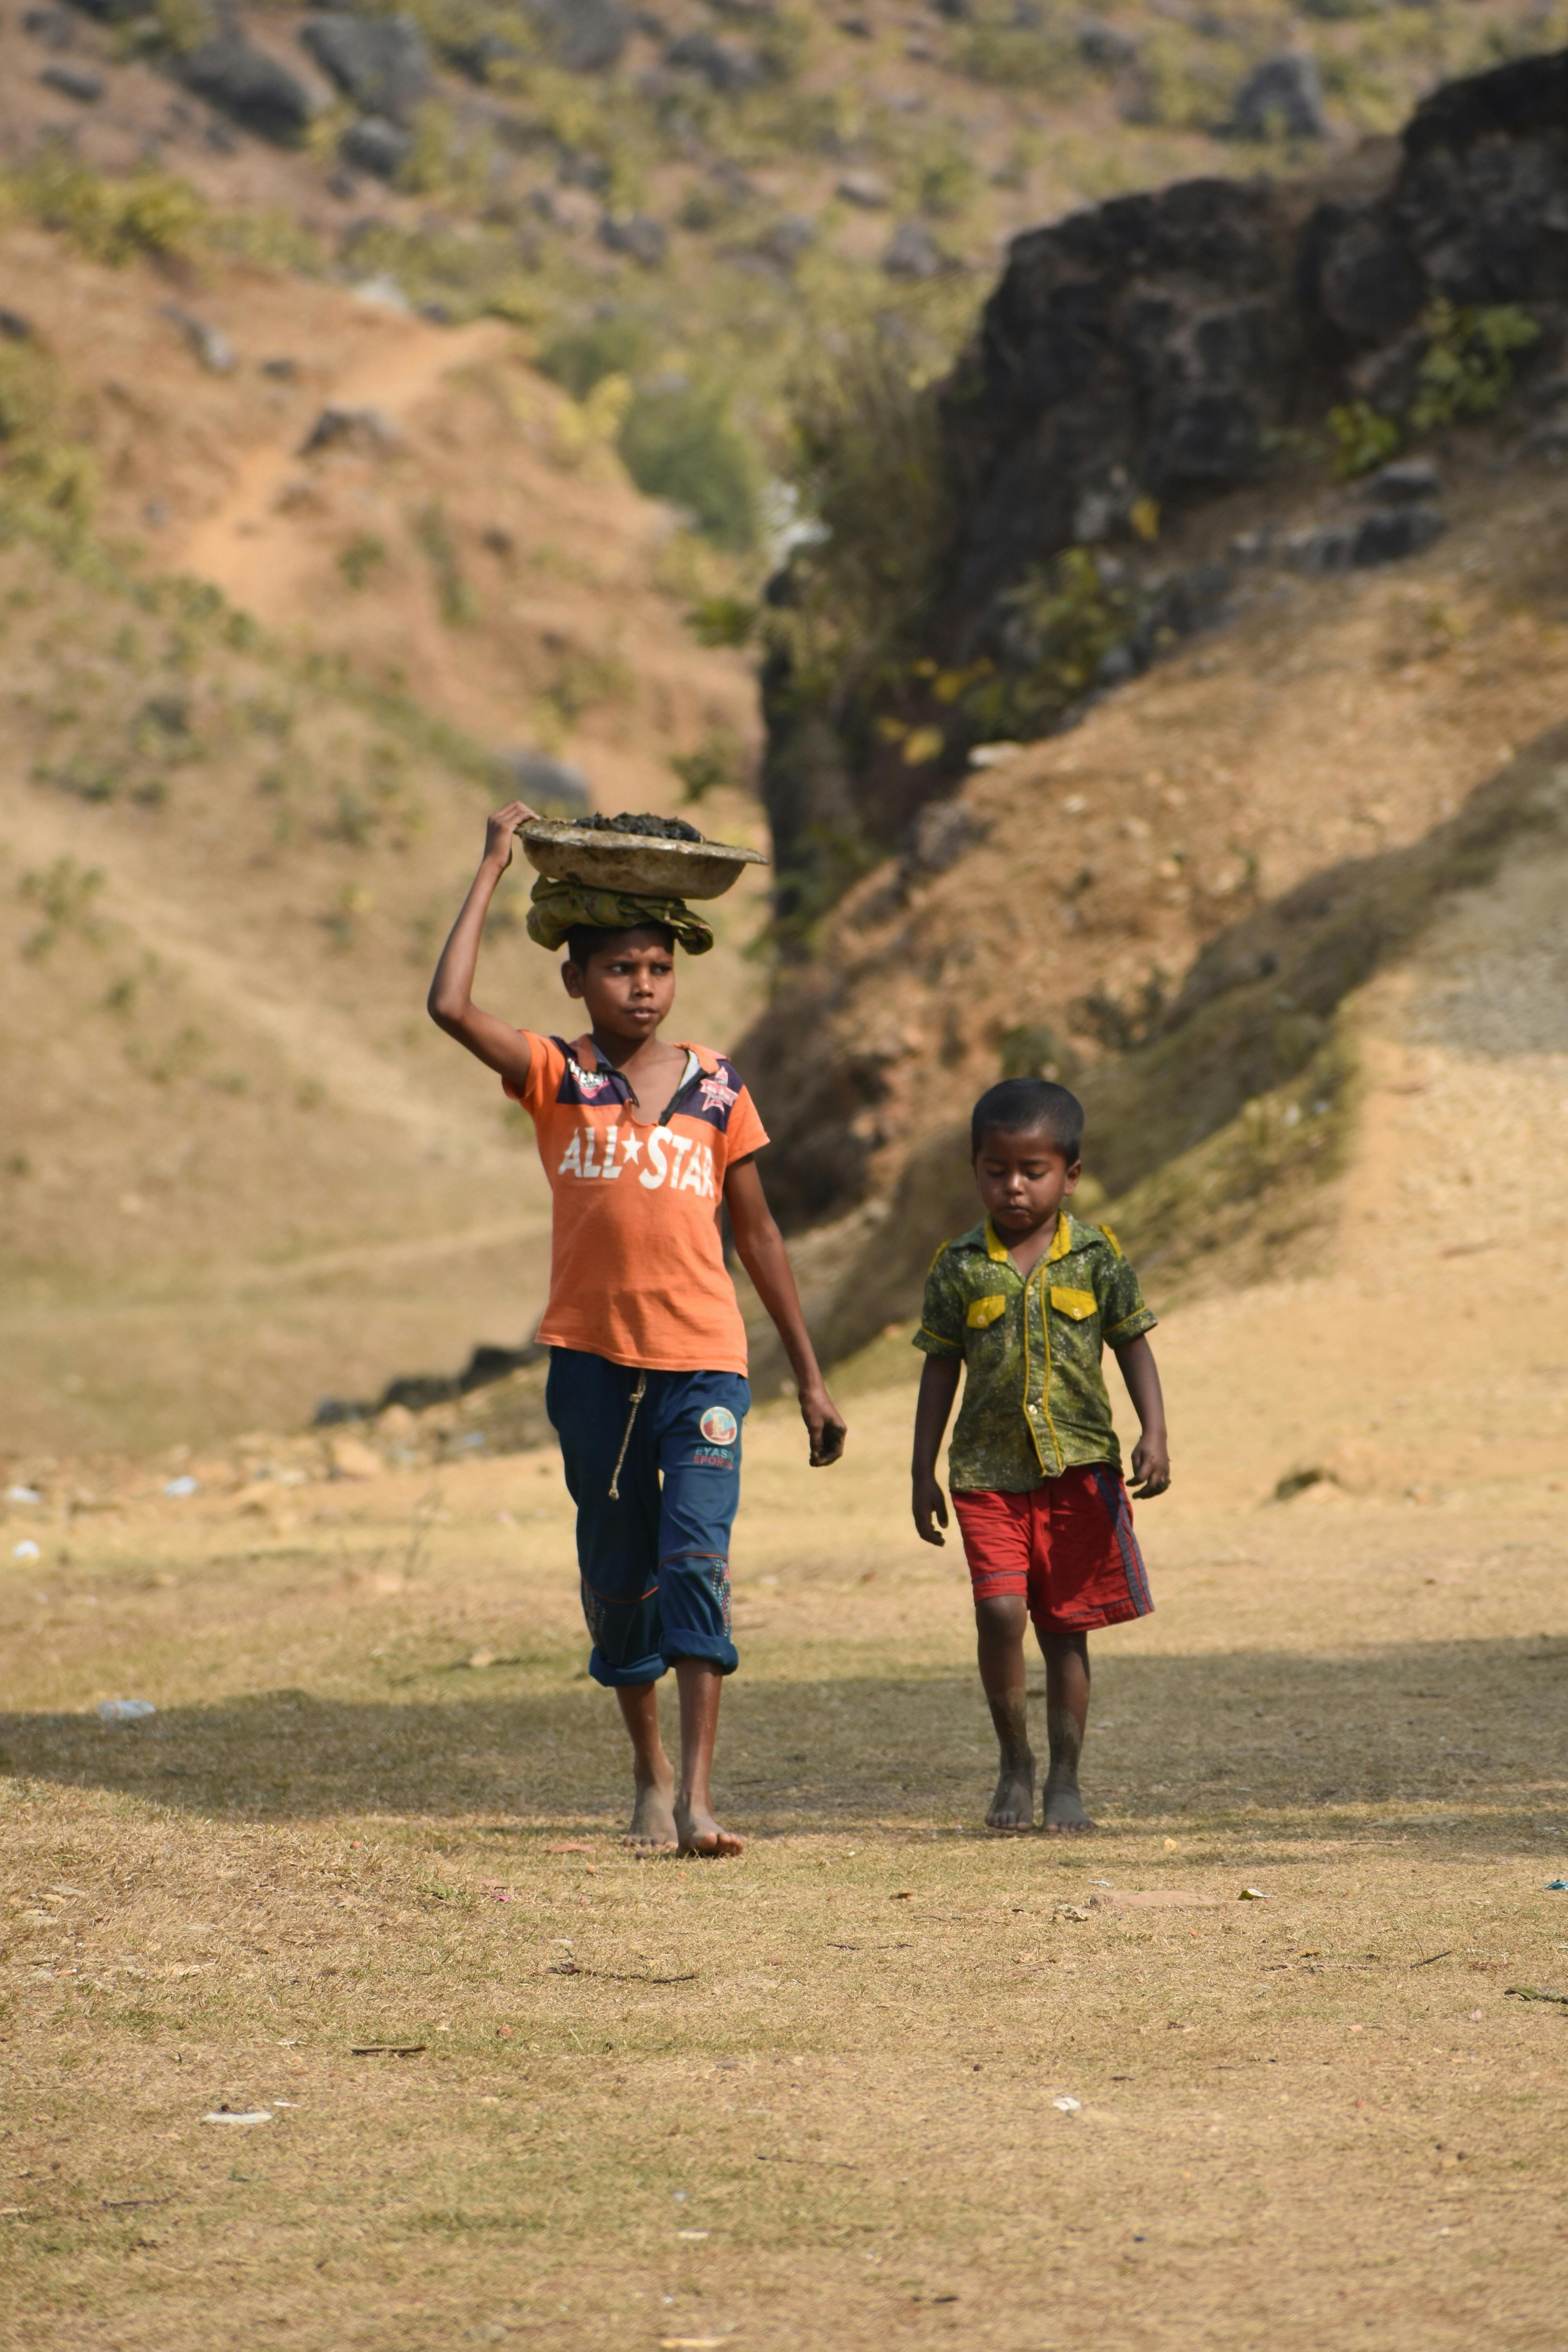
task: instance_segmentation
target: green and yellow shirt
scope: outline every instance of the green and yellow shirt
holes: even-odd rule
[[[1053,1242],[1025,1280],[989,1220],[942,1247],[927,1276],[921,1328],[912,1344],[929,1355],[963,1360],[966,1372],[963,1400],[949,1453],[950,1485],[959,1489],[1028,1491],[1071,1466],[1105,1461],[1120,1467],[1121,1453],[1100,1363],[1103,1346],[1121,1347],[1153,1328],[1156,1319],[1144,1302],[1137,1276],[1110,1229],[1081,1223],[1063,1210]]]

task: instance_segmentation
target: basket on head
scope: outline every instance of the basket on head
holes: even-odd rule
[[[546,878],[574,881],[590,887],[664,898],[710,899],[728,892],[747,865],[767,865],[770,861],[757,850],[699,839],[691,841],[586,827],[574,821],[535,817],[520,825],[517,833],[530,864]]]

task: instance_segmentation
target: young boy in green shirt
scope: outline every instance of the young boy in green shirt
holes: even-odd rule
[[[1145,1334],[1155,1323],[1113,1233],[1076,1220],[1065,1207],[1081,1176],[1083,1108],[1068,1089],[1042,1079],[1011,1079],[990,1088],[973,1108],[971,1152],[986,1221],[941,1249],[928,1276],[917,1347],[926,1354],[916,1414],[912,1465],[912,1511],[921,1540],[942,1546],[948,1515],[935,1465],[963,1368],[967,1378],[950,1453],[950,1484],[974,1591],[979,1670],[1000,1744],[1000,1775],[986,1819],[992,1828],[1020,1831],[1034,1825],[1035,1763],[1026,1731],[1024,1630],[1031,1618],[1046,1661],[1049,1760],[1040,1826],[1053,1835],[1092,1830],[1078,1785],[1089,1691],[1088,1630],[1146,1614],[1152,1609],[1100,1360],[1111,1348],[1142,1429],[1131,1463],[1139,1497],[1163,1493],[1171,1479],[1162,1389]]]

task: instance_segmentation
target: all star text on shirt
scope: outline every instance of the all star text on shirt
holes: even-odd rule
[[[572,1175],[581,1179],[618,1179],[627,1168],[636,1165],[641,1187],[652,1191],[669,1183],[670,1190],[694,1190],[703,1198],[716,1198],[712,1151],[710,1145],[661,1126],[644,1137],[626,1122],[607,1128],[584,1124],[575,1129],[556,1172],[559,1177]],[[621,1141],[620,1156],[616,1155],[616,1138]],[[603,1156],[595,1159],[596,1146]],[[641,1160],[646,1148],[647,1165]]]

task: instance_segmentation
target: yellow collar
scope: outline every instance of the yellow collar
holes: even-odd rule
[[[1054,1263],[1069,1253],[1072,1247],[1069,1221],[1067,1212],[1063,1210],[1058,1213],[1058,1229],[1044,1262]],[[987,1256],[994,1262],[1010,1262],[1010,1254],[997,1234],[989,1213],[984,1229]]]

